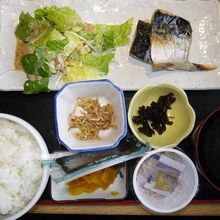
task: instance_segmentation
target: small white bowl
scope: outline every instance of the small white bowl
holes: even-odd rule
[[[26,206],[16,213],[12,215],[8,214],[9,215],[0,215],[0,220],[12,220],[17,219],[24,215],[26,213],[37,203],[44,191],[46,187],[48,181],[49,175],[49,167],[45,166],[44,165],[43,170],[42,177],[40,185],[34,196],[28,203]],[[16,116],[11,115],[2,113],[0,113],[0,119],[6,119],[10,121],[14,122],[20,125],[26,129],[33,137],[36,141],[41,151],[42,157],[47,157],[49,153],[45,142],[39,132],[31,125],[27,122],[20,118]]]
[[[197,192],[199,180],[198,179],[198,174],[195,166],[189,157],[183,153],[178,150],[166,148],[166,149],[162,148],[160,149],[154,150],[150,152],[141,159],[138,163],[134,171],[133,178],[133,185],[134,191],[138,199],[143,206],[145,208],[153,213],[164,214],[172,213],[182,209],[189,204],[194,197]],[[144,185],[147,182],[146,177],[148,174],[146,170],[146,162],[149,158],[158,153],[161,154],[161,153],[170,154],[179,162],[180,162],[186,166],[181,173],[177,181],[177,185],[175,185],[174,189],[170,194],[166,196],[162,196],[150,190],[145,188]]]
[[[104,79],[100,80],[84,81],[66,84],[55,96],[55,121],[57,137],[60,143],[64,145],[69,151],[76,152],[94,151],[108,149],[116,147],[127,132],[127,125],[126,110],[124,96],[123,91],[112,83],[111,81]],[[98,98],[101,105],[104,104],[110,103],[113,107],[116,116],[115,118],[115,122],[118,128],[116,129],[111,128],[105,131],[99,132],[100,138],[99,140],[81,140],[76,138],[72,130],[73,129],[69,130],[68,118],[70,113],[73,111],[74,105],[78,97],[91,97]]]

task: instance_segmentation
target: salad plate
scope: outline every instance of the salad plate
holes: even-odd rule
[[[67,6],[75,10],[85,22],[96,24],[119,24],[133,17],[133,24],[130,36],[130,42],[125,46],[116,48],[115,56],[109,67],[109,73],[106,75],[101,75],[97,78],[106,78],[110,80],[125,91],[136,90],[148,85],[160,83],[171,83],[188,90],[197,90],[220,89],[220,4],[218,0],[208,1],[199,1],[189,0],[187,1],[173,0],[162,1],[162,0],[100,0],[65,0],[61,1],[55,0],[23,0],[19,1],[13,0],[0,0],[0,90],[7,91],[22,91],[24,83],[26,80],[26,74],[22,71],[15,70],[14,64],[16,45],[15,29],[20,15],[22,11],[32,14],[36,9],[54,5],[58,7]],[[129,55],[129,51],[135,32],[136,27],[138,20],[149,20],[156,9],[163,9],[182,17],[189,21],[192,27],[192,44],[190,50],[189,58],[191,62],[212,65],[217,67],[216,69],[208,72],[204,71],[197,71],[193,72],[177,70],[173,71],[164,70],[162,71],[152,71],[151,65],[145,63],[135,59]],[[59,90],[66,82],[61,80],[57,80],[57,76],[51,76],[49,83],[49,90]]]

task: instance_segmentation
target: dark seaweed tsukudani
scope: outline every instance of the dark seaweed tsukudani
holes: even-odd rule
[[[174,122],[170,121],[167,115],[167,109],[171,109],[171,105],[175,102],[176,98],[175,98],[173,93],[170,92],[169,94],[164,96],[160,96],[157,102],[152,102],[150,106],[143,106],[139,107],[138,112],[138,116],[134,116],[132,117],[132,121],[136,124],[141,124],[142,126],[138,128],[139,132],[140,132],[150,137],[155,134],[156,130],[160,135],[164,133],[166,129],[166,125],[172,125],[173,123]]]

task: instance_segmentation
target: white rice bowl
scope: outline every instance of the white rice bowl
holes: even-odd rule
[[[48,154],[48,150],[44,141],[40,134],[29,124],[20,118],[10,115],[4,114],[0,114],[0,186],[0,220],[7,219],[16,219],[20,217],[33,207],[39,199],[45,188],[49,177],[48,168],[41,165],[41,159],[42,155]]]

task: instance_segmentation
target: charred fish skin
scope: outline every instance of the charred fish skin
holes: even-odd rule
[[[151,44],[151,54],[153,65],[154,70],[164,69],[168,69],[172,70],[176,69],[185,70],[195,70],[195,68],[188,60],[189,52],[192,39],[192,29],[189,21],[185,20],[185,19],[172,14],[163,10],[156,10],[152,18],[152,30],[150,38]]]
[[[153,70],[161,70],[165,69],[172,70],[200,71],[210,71],[216,69],[216,67],[204,64],[197,64],[189,62],[189,56],[190,48],[192,40],[192,28],[189,21],[181,17],[172,14],[164,10],[157,9],[152,18],[152,28],[150,37],[151,49],[151,55],[153,66],[152,64]]]
[[[139,20],[137,24],[137,26],[135,36],[132,45],[130,49],[130,55],[134,56],[134,57],[139,59],[150,64],[152,63],[151,56],[150,36],[151,29],[151,25],[148,23],[141,20]]]
[[[175,35],[179,38],[183,39],[184,38],[191,38],[192,36],[192,29],[189,21],[188,21],[181,17],[171,14],[171,13],[164,10],[159,9],[157,10],[156,10],[153,16],[152,23],[152,33],[156,33],[160,35],[166,34]]]

